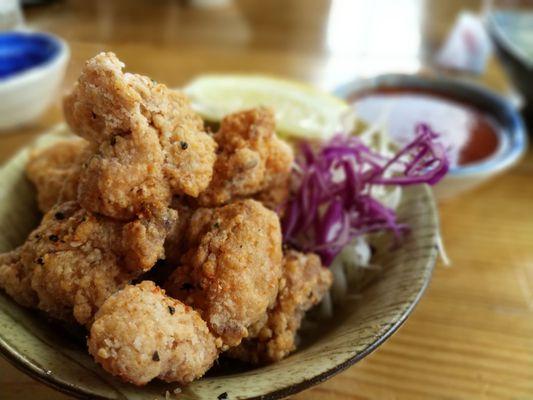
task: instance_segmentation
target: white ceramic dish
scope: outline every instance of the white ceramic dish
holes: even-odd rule
[[[0,130],[3,130],[25,124],[39,117],[46,109],[53,99],[56,92],[63,79],[70,52],[67,43],[56,36],[44,33],[24,32],[8,32],[1,35],[11,34],[28,37],[36,36],[49,42],[49,44],[58,47],[50,58],[38,64],[25,69],[13,75],[0,79]]]

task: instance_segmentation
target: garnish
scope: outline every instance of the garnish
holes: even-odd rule
[[[388,186],[395,185],[404,186],[425,183],[432,185],[438,182],[447,173],[449,165],[445,149],[438,140],[439,135],[431,130],[427,124],[418,124],[415,139],[391,157],[386,157],[376,152],[363,143],[359,137],[338,134],[316,150],[309,142],[302,142],[300,156],[296,161],[294,174],[296,190],[287,203],[283,220],[283,233],[285,242],[303,251],[314,251],[320,256],[324,265],[329,265],[344,246],[358,236],[377,231],[391,231],[398,240],[409,229],[406,225],[398,222],[395,211],[383,204],[372,195],[372,187],[381,185]]]

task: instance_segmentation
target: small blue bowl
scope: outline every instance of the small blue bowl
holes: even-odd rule
[[[11,128],[28,122],[38,117],[51,102],[63,78],[69,55],[68,46],[62,39],[50,34],[37,32],[9,31],[0,33],[0,129]]]
[[[436,186],[435,191],[439,198],[449,198],[474,187],[490,178],[503,172],[518,162],[527,149],[527,136],[525,126],[519,112],[511,103],[501,96],[482,86],[460,80],[439,76],[428,76],[397,74],[387,74],[368,79],[356,80],[340,86],[334,92],[337,96],[346,99],[355,95],[380,89],[410,89],[427,91],[450,98],[473,107],[491,116],[502,128],[502,144],[497,152],[492,156],[479,162],[465,165],[459,165],[452,167],[444,180]]]
[[[14,76],[30,69],[41,66],[53,60],[61,51],[61,43],[56,38],[46,34],[40,33],[9,32],[5,33],[0,33],[0,80]]]

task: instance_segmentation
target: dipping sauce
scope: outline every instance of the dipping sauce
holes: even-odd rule
[[[401,145],[406,144],[411,140],[414,134],[416,125],[422,122],[428,124],[435,131],[441,134],[443,143],[449,151],[450,162],[452,166],[472,164],[485,160],[495,153],[500,149],[502,140],[501,127],[489,116],[473,107],[437,93],[424,90],[404,88],[381,88],[376,90],[357,93],[349,97],[348,101],[353,104],[359,117],[368,124],[383,122],[394,141]]]

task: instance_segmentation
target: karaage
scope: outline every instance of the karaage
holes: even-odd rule
[[[223,341],[225,348],[238,345],[242,339],[248,336],[248,328],[265,317],[266,310],[274,303],[278,290],[278,285],[281,274],[282,253],[280,224],[277,215],[256,201],[250,199],[235,202],[219,208],[209,209],[198,209],[192,216],[186,238],[189,250],[182,258],[182,264],[171,276],[165,287],[170,295],[183,301],[199,311],[213,333]]]
[[[130,285],[108,298],[97,313],[88,338],[88,350],[106,371],[136,385],[144,385],[154,378],[184,384],[202,376],[211,366],[218,356],[218,351],[215,338],[211,333],[199,314],[190,307],[165,295],[164,291],[148,280],[134,286]]]
[[[168,89],[165,85],[159,84],[144,76],[122,72],[123,65],[113,53],[101,53],[87,62],[73,91],[64,99],[64,111],[66,120],[75,133],[93,143],[98,149],[82,168],[78,193],[78,200],[85,209],[118,219],[127,220],[136,216],[149,214],[152,210],[167,207],[173,194],[184,194],[195,197],[207,187],[212,177],[216,145],[213,139],[204,131],[202,119],[192,110],[186,97],[180,92]]]

